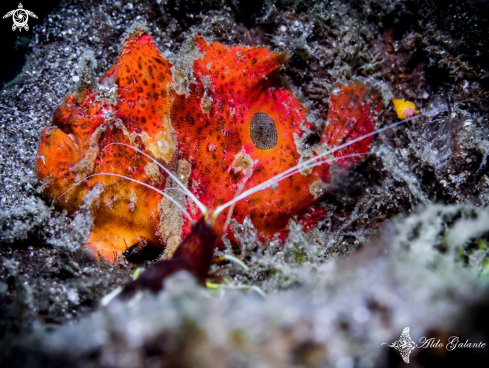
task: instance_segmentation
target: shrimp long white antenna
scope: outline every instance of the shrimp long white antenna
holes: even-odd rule
[[[225,209],[241,200],[246,198],[279,182],[295,174],[301,170],[317,166],[330,161],[331,160],[319,161],[322,158],[351,145],[370,137],[381,133],[385,131],[423,116],[434,116],[441,112],[446,110],[446,108],[436,108],[431,110],[397,122],[369,133],[357,138],[335,147],[298,164],[267,180],[245,191],[228,202],[216,208],[212,215],[212,219],[216,219],[221,212]]]
[[[204,204],[198,200],[194,194],[184,185],[181,182],[173,173],[161,164],[154,158],[148,155],[141,150],[136,147],[132,146],[128,144],[117,142],[107,144],[102,150],[102,154],[105,150],[105,149],[112,145],[119,145],[127,147],[132,149],[149,159],[168,174],[182,189],[183,193],[190,197],[195,203],[203,215],[207,214],[208,210]]]
[[[57,200],[72,190],[77,186],[86,180],[98,176],[112,176],[117,177],[139,184],[144,186],[160,194],[169,200],[179,208],[182,212],[191,222],[194,221],[188,212],[182,207],[180,203],[170,196],[164,192],[148,184],[126,176],[118,174],[112,173],[95,173],[97,174],[92,174],[86,177],[78,182],[74,183],[72,187],[58,196],[55,200]]]

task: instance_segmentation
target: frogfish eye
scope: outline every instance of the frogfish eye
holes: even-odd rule
[[[274,120],[269,117],[266,113],[255,113],[252,118],[250,126],[250,135],[255,147],[261,150],[265,150],[274,148],[277,145],[278,135],[276,127]]]

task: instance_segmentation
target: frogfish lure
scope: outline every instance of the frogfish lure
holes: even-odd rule
[[[45,196],[59,208],[72,213],[80,209],[88,195],[96,189],[100,193],[90,206],[93,224],[87,244],[95,253],[109,260],[142,241],[165,250],[164,257],[171,258],[183,238],[190,232],[193,221],[201,218],[206,209],[215,210],[214,230],[218,236],[231,231],[226,226],[231,217],[241,223],[248,215],[261,237],[272,238],[276,232],[285,231],[290,217],[303,215],[314,202],[327,192],[331,181],[368,153],[372,137],[358,139],[373,131],[381,106],[378,96],[363,84],[338,85],[331,95],[326,128],[307,120],[308,109],[281,83],[277,72],[286,59],[285,53],[273,53],[265,47],[230,46],[208,41],[198,34],[189,37],[178,56],[170,61],[162,57],[151,36],[145,31],[137,29],[124,40],[117,63],[96,83],[84,83],[54,112],[53,125],[42,132],[36,162],[39,182]],[[320,153],[348,142],[354,142],[326,157]],[[263,187],[272,176],[284,179]],[[310,162],[320,156],[316,163],[299,167],[301,162]],[[311,136],[321,137],[310,145]]]

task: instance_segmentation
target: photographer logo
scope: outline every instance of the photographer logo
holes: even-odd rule
[[[409,332],[409,327],[405,327],[399,339],[390,344],[386,343],[382,343],[381,345],[385,344],[398,350],[404,362],[409,363],[410,353],[416,348],[441,348],[445,347],[447,351],[452,351],[458,348],[486,348],[486,343],[482,342],[475,343],[467,341],[465,342],[460,342],[459,336],[451,336],[448,340],[446,344],[442,343],[439,339],[431,338],[427,338],[423,335],[419,340],[418,346],[411,338]]]
[[[21,30],[24,29],[27,31],[29,30],[28,22],[29,16],[34,18],[38,18],[36,14],[28,10],[24,9],[22,3],[19,2],[18,9],[13,10],[4,15],[3,19],[8,17],[12,17],[13,23],[12,30],[14,31],[17,29]]]

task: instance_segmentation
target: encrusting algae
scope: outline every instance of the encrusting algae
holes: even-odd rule
[[[318,144],[308,150],[304,149],[306,138],[319,128],[306,119],[308,111],[280,81],[277,71],[286,60],[285,53],[272,53],[266,47],[226,46],[217,42],[208,42],[198,34],[190,38],[180,59],[171,62],[162,57],[150,35],[143,30],[136,30],[124,41],[118,61],[101,79],[98,86],[85,86],[66,98],[65,104],[56,109],[52,126],[42,132],[36,163],[39,181],[47,198],[55,201],[55,205],[72,213],[80,208],[86,195],[97,185],[103,185],[103,191],[91,207],[94,222],[87,244],[93,251],[107,259],[113,259],[133,245],[142,241],[165,250],[165,257],[171,257],[181,239],[189,233],[191,222],[203,216],[196,202],[184,194],[176,178],[207,208],[214,209],[230,201],[237,195],[319,153],[372,132],[381,106],[378,96],[361,84],[339,85],[331,99],[327,125]],[[304,213],[325,191],[334,174],[362,160],[363,155],[369,152],[372,136],[333,153],[338,159],[332,172],[327,162],[287,178],[275,186],[256,193],[231,207],[232,217],[241,223],[248,215],[262,237],[272,238],[275,233],[285,231],[289,218]],[[225,227],[226,215],[222,215],[214,225],[218,237],[229,230]],[[174,174],[175,178],[160,170],[149,157],[154,159]]]

